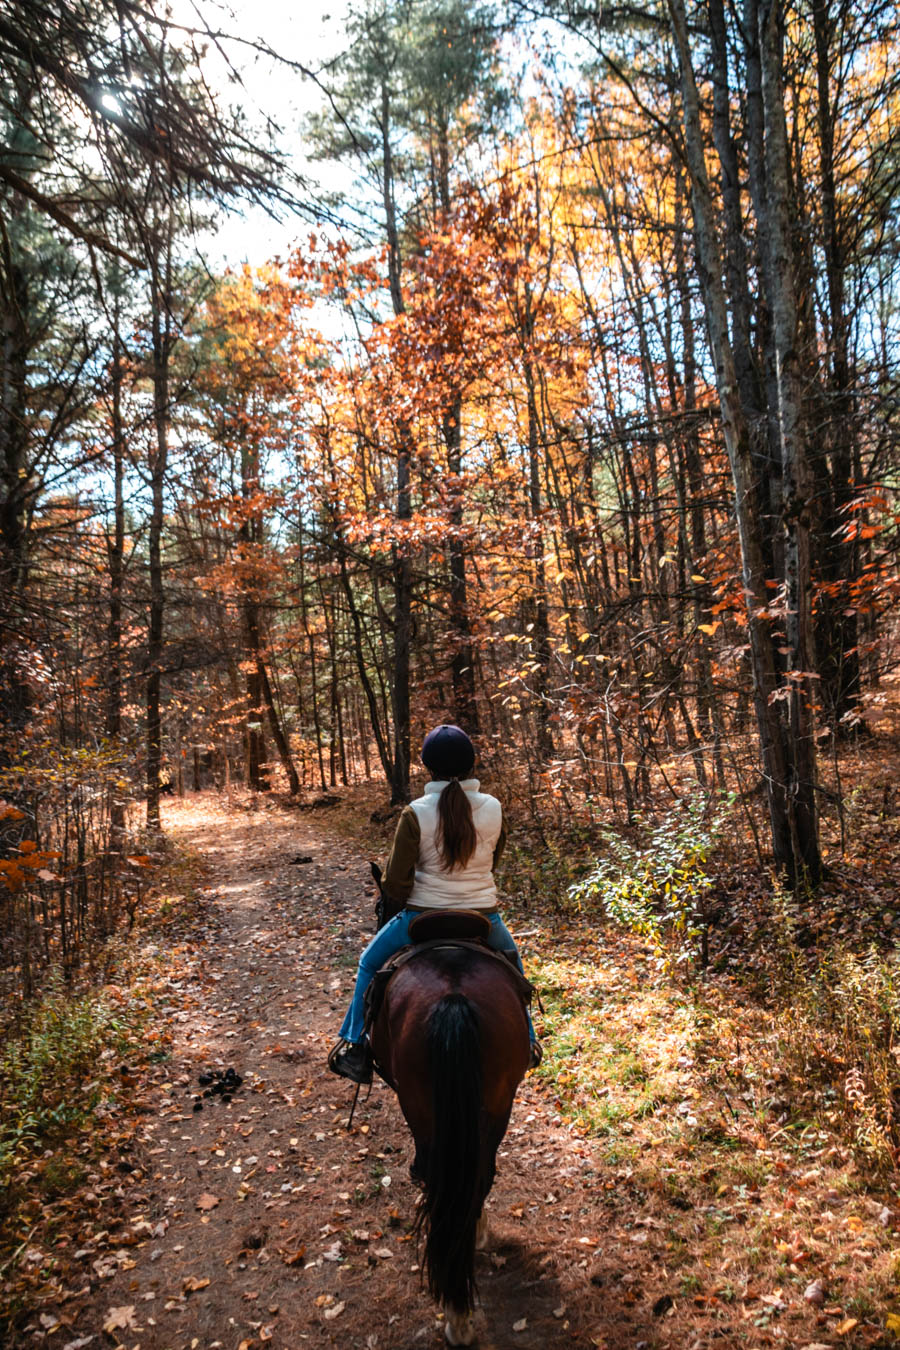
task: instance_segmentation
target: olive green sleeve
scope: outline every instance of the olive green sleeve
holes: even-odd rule
[[[492,870],[496,869],[504,851],[507,840],[507,834],[505,821],[505,817],[502,822],[499,836],[494,847],[492,865]]]
[[[382,884],[385,891],[395,900],[407,901],[412,893],[420,842],[420,827],[416,812],[408,805],[402,812],[398,822],[390,854],[386,866]]]

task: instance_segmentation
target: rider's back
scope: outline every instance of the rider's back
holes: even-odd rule
[[[427,783],[422,797],[412,802],[409,809],[415,814],[419,829],[419,845],[414,884],[408,904],[421,908],[491,909],[496,906],[497,896],[493,875],[494,854],[502,829],[502,809],[498,799],[479,791],[478,779],[465,779],[460,783],[470,804],[476,835],[475,849],[463,867],[447,870],[441,857],[438,809],[439,794],[445,785],[442,781]]]

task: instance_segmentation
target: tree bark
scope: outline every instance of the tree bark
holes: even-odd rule
[[[668,0],[681,74],[686,157],[691,184],[697,266],[705,303],[707,325],[715,368],[723,431],[735,488],[735,504],[740,542],[754,685],[754,697],[766,786],[775,861],[793,883],[805,875],[817,880],[819,872],[814,814],[810,822],[806,807],[808,782],[798,783],[793,753],[798,747],[802,758],[809,744],[796,745],[796,727],[786,726],[779,715],[779,703],[794,698],[794,691],[778,680],[759,521],[760,513],[750,434],[741,400],[729,334],[721,255],[705,158],[699,99],[688,40],[684,0]],[[802,590],[804,559],[799,551],[796,560],[795,590]]]
[[[160,830],[161,709],[160,705],[165,603],[162,557],[162,536],[164,521],[164,491],[168,459],[169,412],[169,372],[172,342],[171,294],[174,212],[170,204],[162,234],[151,239],[150,257],[153,417],[155,444],[150,456],[151,512],[148,533],[149,608],[148,625],[146,704],[146,816],[148,829]]]
[[[791,777],[787,787],[792,801],[791,817],[795,856],[813,886],[821,876],[817,818],[817,778],[813,682],[815,671],[812,624],[812,584],[810,538],[814,501],[803,414],[797,310],[790,233],[789,192],[790,174],[782,74],[782,12],[780,0],[761,0],[758,17],[761,64],[767,182],[767,215],[757,222],[771,249],[771,306],[778,386],[778,421],[781,442],[783,517],[785,536],[785,625],[790,666],[787,703],[791,745]]]

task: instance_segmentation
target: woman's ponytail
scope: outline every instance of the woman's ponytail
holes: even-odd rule
[[[452,778],[440,793],[437,809],[438,813],[437,842],[444,870],[449,872],[465,867],[475,850],[477,838],[470,801],[457,778]]]

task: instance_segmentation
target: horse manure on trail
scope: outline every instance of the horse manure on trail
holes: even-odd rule
[[[203,1109],[203,1099],[209,1099],[220,1098],[223,1103],[227,1104],[231,1102],[234,1092],[241,1087],[243,1080],[233,1067],[229,1067],[224,1071],[215,1069],[202,1072],[198,1075],[198,1083],[204,1090],[202,1095],[195,1095],[192,1111],[196,1112]]]

